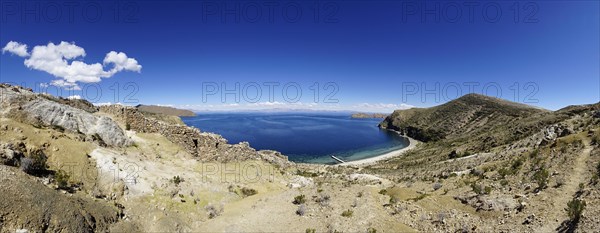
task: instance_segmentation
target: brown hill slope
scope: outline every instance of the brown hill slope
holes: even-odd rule
[[[111,206],[107,203],[100,202],[74,196],[70,197],[54,190],[48,188],[28,175],[16,168],[0,165],[0,188],[3,197],[0,200],[0,215],[2,219],[0,226],[0,231],[9,233],[9,229],[25,229],[36,232],[107,232],[111,224],[116,223],[119,219],[119,212],[117,208]]]
[[[413,138],[424,141],[435,141],[460,135],[473,134],[481,133],[488,129],[508,123],[516,119],[528,117],[534,114],[542,114],[548,111],[529,106],[483,95],[475,94],[468,94],[457,99],[441,105],[429,108],[416,108],[404,110],[397,110],[380,123],[380,127],[399,131]]]

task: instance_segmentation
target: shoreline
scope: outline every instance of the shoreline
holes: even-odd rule
[[[403,154],[407,151],[412,149],[417,146],[416,145],[420,143],[420,142],[412,138],[407,136],[402,136],[409,140],[409,145],[406,147],[396,150],[377,156],[358,160],[350,161],[344,163],[333,165],[336,166],[361,166],[370,165],[380,161],[385,160],[399,156]]]

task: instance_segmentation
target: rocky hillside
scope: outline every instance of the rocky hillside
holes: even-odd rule
[[[144,105],[138,105],[136,108],[142,112],[149,113],[166,115],[171,116],[195,116],[197,115],[193,112],[189,110],[179,109],[171,107],[164,106]]]
[[[600,103],[567,107],[556,111],[546,111],[478,95],[468,95],[450,103],[427,109],[399,110],[382,122],[381,127],[399,130],[427,141],[405,155],[366,168],[369,172],[398,180],[397,187],[405,192],[419,189],[421,199],[404,201],[402,192],[389,195],[400,200],[389,205],[390,212],[399,216],[398,221],[405,223],[415,223],[414,227],[422,231],[469,232],[535,231],[544,232],[593,232],[600,227],[600,221],[595,217],[600,211],[599,198],[600,176]],[[448,207],[431,208],[432,203],[442,203]],[[453,206],[456,200],[461,205]],[[437,131],[436,126],[443,130]]]
[[[397,110],[387,117],[380,123],[380,127],[399,131],[409,136],[422,141],[432,141],[459,136],[480,134],[485,132],[491,128],[504,125],[516,120],[530,116],[534,114],[542,114],[547,111],[529,106],[482,95],[476,94],[468,94],[444,104],[429,108],[415,108],[404,110]]]

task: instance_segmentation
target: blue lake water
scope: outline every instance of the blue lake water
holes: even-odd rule
[[[330,156],[333,155],[347,161],[357,160],[377,156],[407,146],[408,141],[396,133],[379,129],[377,126],[381,119],[351,119],[349,113],[254,113],[200,113],[195,117],[181,117],[188,126],[194,126],[204,132],[213,132],[221,135],[233,144],[243,141],[249,142],[252,147],[260,150],[267,149],[279,151],[288,156],[291,161],[311,163],[334,163]]]

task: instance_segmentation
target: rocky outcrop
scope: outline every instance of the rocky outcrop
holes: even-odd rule
[[[90,113],[94,113],[98,111],[98,108],[88,101],[83,99],[66,99],[61,97],[57,97],[45,94],[41,94],[40,96],[47,99],[58,103],[63,104],[79,109],[83,110]]]
[[[81,109],[69,106],[52,100],[51,98],[43,97],[43,94],[38,94],[26,89],[4,84],[0,86],[0,105],[2,108],[0,115],[39,126],[56,127],[73,132],[80,133],[100,141],[110,146],[126,146],[131,143],[122,130],[111,118],[103,116],[97,116]]]
[[[23,142],[17,143],[4,143],[0,142],[0,164],[11,166],[18,166],[20,161],[24,156],[26,151],[26,147],[24,143]]]
[[[510,196],[506,195],[495,196],[491,196],[471,194],[464,194],[466,195],[456,196],[454,198],[464,204],[468,204],[474,208],[478,211],[509,211],[521,208],[522,203]]]
[[[275,151],[257,151],[251,147],[247,142],[243,142],[233,145],[228,143],[226,139],[217,134],[202,132],[197,128],[180,125],[169,124],[152,118],[148,118],[136,108],[119,105],[100,106],[100,111],[114,116],[123,120],[130,129],[142,133],[157,133],[163,135],[172,142],[179,145],[189,153],[200,158],[201,160],[232,161],[252,159],[260,159],[283,166],[288,163],[287,158],[280,153]]]
[[[551,144],[555,142],[557,138],[566,136],[574,133],[574,130],[570,127],[564,124],[555,124],[544,128],[541,133],[541,138],[539,142],[538,143],[539,146],[543,146]]]

